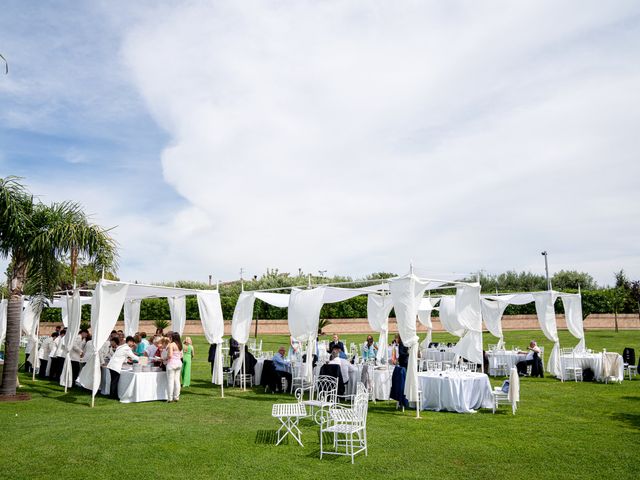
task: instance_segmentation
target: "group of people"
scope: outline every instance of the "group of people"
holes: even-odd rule
[[[118,384],[123,365],[139,362],[141,357],[147,357],[147,362],[166,371],[168,387],[168,402],[179,401],[181,388],[190,386],[192,358],[196,355],[190,336],[184,339],[184,345],[178,332],[169,332],[165,335],[161,330],[156,331],[156,335],[149,341],[145,332],[139,332],[132,336],[125,337],[123,330],[113,330],[108,339],[98,350],[99,364],[108,368],[111,377],[110,388],[110,396],[118,400]],[[71,362],[71,385],[75,386],[82,369],[89,358],[96,353],[90,332],[86,329],[81,329],[68,348],[65,339],[68,329],[58,326],[52,334],[41,342],[37,353],[39,361],[38,377],[58,382],[61,378],[68,349]],[[34,366],[34,344],[29,342],[25,350],[25,370],[32,373]]]

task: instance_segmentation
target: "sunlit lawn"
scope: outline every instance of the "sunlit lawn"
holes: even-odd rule
[[[123,404],[98,396],[94,410],[89,408],[90,396],[79,389],[65,394],[62,388],[45,381],[34,382],[22,374],[23,391],[32,394],[32,400],[20,403],[0,403],[0,478],[184,478],[439,478],[639,478],[640,467],[640,379],[616,384],[561,382],[551,378],[522,378],[520,408],[514,417],[504,407],[496,416],[484,410],[472,415],[425,411],[417,421],[413,411],[397,412],[394,402],[371,403],[368,427],[369,457],[358,456],[354,467],[345,456],[319,460],[318,428],[309,421],[302,422],[304,449],[292,441],[275,447],[271,442],[277,423],[270,415],[273,402],[292,401],[291,396],[267,394],[260,387],[244,392],[238,389],[225,389],[225,399],[220,398],[220,388],[210,385],[205,340],[195,337],[194,385],[184,391],[178,404],[161,403]],[[640,355],[640,332],[587,332],[587,347],[620,352],[626,346],[633,346]],[[539,340],[549,352],[552,346],[538,332],[506,332],[506,344],[524,347],[531,338]],[[263,337],[265,350],[276,350],[279,344],[288,342],[286,336]],[[560,332],[562,345],[576,344],[567,332]],[[364,340],[364,335],[345,335],[346,342]],[[454,340],[449,335],[435,334],[435,341]],[[485,343],[494,343],[493,337],[485,335]],[[501,380],[491,379],[496,386]]]

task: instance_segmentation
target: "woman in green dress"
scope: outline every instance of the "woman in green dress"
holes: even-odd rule
[[[181,375],[182,387],[190,387],[191,367],[192,359],[195,353],[191,338],[187,336],[184,341],[183,361]]]

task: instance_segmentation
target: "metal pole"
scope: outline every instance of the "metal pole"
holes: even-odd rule
[[[548,251],[544,251],[540,253],[543,255],[545,260],[545,268],[547,284],[547,288],[550,292],[552,288],[550,279],[549,275],[548,262]]]

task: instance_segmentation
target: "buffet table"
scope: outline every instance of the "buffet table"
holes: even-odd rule
[[[123,369],[120,374],[120,379],[118,387],[118,392],[121,403],[132,403],[161,400],[167,400],[167,379],[166,372],[162,371],[154,372],[137,372]],[[102,375],[100,388],[100,392],[105,395],[109,395],[111,378],[109,368],[102,367]]]
[[[490,381],[487,374],[471,372],[445,371],[447,372],[419,372],[418,376],[421,393],[421,408],[426,410],[443,411],[441,410],[463,413],[473,413],[480,408],[492,408],[493,404]]]

